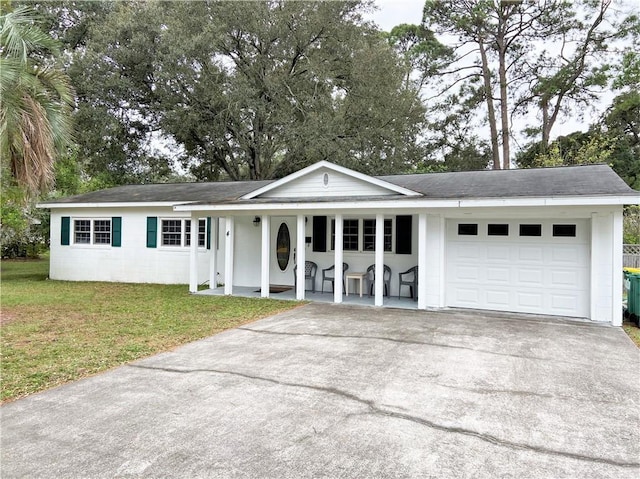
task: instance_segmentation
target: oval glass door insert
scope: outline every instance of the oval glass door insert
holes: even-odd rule
[[[279,228],[276,241],[276,254],[278,265],[281,271],[285,271],[288,265],[290,256],[290,249],[291,249],[289,229],[285,223],[282,223]]]

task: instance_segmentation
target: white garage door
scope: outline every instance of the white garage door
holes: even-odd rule
[[[446,298],[447,306],[579,317],[589,317],[590,274],[590,231],[587,220],[574,221],[560,220],[484,221],[450,220],[447,224],[446,279]]]

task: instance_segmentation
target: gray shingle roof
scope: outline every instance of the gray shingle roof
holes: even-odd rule
[[[636,191],[632,189],[607,165],[583,165],[579,166],[531,169],[496,170],[384,176],[378,178],[420,193],[429,198],[480,198],[582,196],[621,195],[638,195]]]
[[[632,189],[607,165],[588,165],[580,166],[536,169],[494,170],[382,176],[376,178],[417,192],[430,199],[499,198],[522,197],[603,196],[638,196],[638,192]],[[156,184],[122,186],[69,197],[47,202],[47,204],[100,203],[140,203],[155,202],[224,204],[254,202],[259,203],[280,202],[284,200],[272,198],[239,201],[239,197],[273,182],[267,180],[231,182]],[[306,201],[336,201],[336,198],[287,198],[286,202]],[[375,198],[357,198],[360,201],[370,201]],[[389,199],[394,197],[379,197],[379,199]],[[352,200],[357,199],[351,197],[343,199]]]

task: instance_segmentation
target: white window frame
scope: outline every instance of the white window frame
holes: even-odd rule
[[[375,218],[365,217],[360,218],[344,218],[343,223],[343,236],[344,234],[344,221],[357,220],[358,222],[358,250],[348,250],[343,248],[343,253],[372,253],[376,250],[365,250],[365,239],[364,241],[365,234],[364,229],[365,221],[376,221]],[[391,230],[390,235],[391,240],[390,247],[392,249],[384,249],[385,254],[394,254],[396,238],[395,225],[395,217],[390,218],[384,218],[383,225],[388,223],[389,221]],[[328,233],[328,243],[329,247],[328,251],[335,251],[335,218],[332,217]]]
[[[71,217],[70,233],[71,239],[70,243],[75,246],[88,247],[111,247],[113,240],[113,222],[111,217]],[[89,222],[89,231],[83,232],[81,233],[88,233],[89,237],[89,242],[81,242],[77,241],[77,236],[76,223],[81,221]],[[104,231],[96,231],[96,222],[99,222],[104,221],[109,223],[108,242],[96,242],[96,233],[107,233]]]
[[[160,248],[169,250],[184,249],[190,248],[190,242],[193,235],[190,230],[191,222],[191,218],[177,217],[163,217],[159,218],[160,224],[158,230],[158,244]],[[164,221],[180,221],[180,244],[164,244]],[[198,240],[198,249],[206,249],[207,232],[206,225],[206,218],[198,218],[198,230],[197,234]],[[202,243],[200,240],[201,233],[203,237]],[[167,233],[170,234],[177,234],[175,233]],[[203,231],[200,231],[202,227]]]

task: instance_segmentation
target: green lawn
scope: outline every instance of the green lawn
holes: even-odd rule
[[[189,295],[186,286],[52,281],[48,279],[48,259],[32,261],[1,261],[1,295],[0,330],[1,336],[0,365],[2,384],[0,400],[7,401],[103,371],[136,359],[151,355],[296,306],[296,302],[229,297],[205,297]]]

